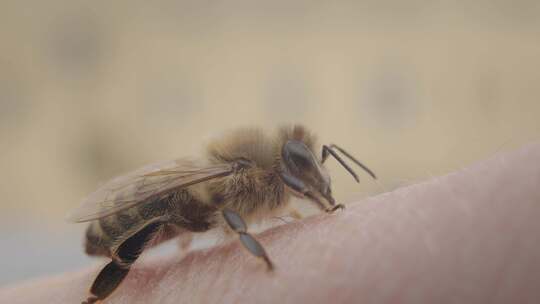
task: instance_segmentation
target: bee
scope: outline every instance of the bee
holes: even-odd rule
[[[270,271],[274,267],[264,248],[248,231],[248,224],[259,222],[265,218],[287,210],[291,196],[304,198],[322,210],[330,213],[345,206],[336,203],[332,195],[330,176],[323,165],[329,156],[333,157],[359,182],[358,176],[339,154],[344,156],[375,178],[375,174],[358,160],[337,145],[323,145],[320,157],[316,156],[316,137],[302,125],[281,127],[274,136],[269,136],[259,129],[253,128],[239,129],[210,143],[207,148],[207,158],[196,160],[183,159],[153,164],[107,182],[83,201],[82,205],[70,215],[69,219],[75,222],[90,222],[85,234],[85,252],[91,256],[104,256],[112,260],[98,273],[90,289],[91,294],[83,304],[95,303],[108,297],[121,283],[144,249],[174,237],[180,237],[186,248],[193,234],[205,232],[215,228],[222,229],[225,233],[238,235],[241,244],[253,255],[263,260]]]

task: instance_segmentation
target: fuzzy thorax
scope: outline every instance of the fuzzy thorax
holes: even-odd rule
[[[235,174],[209,182],[208,186],[214,203],[222,207],[232,208],[247,219],[261,215],[277,212],[287,206],[291,195],[283,183],[278,172],[281,162],[281,149],[286,142],[292,139],[302,141],[312,150],[315,145],[315,137],[301,125],[281,127],[274,136],[269,136],[260,129],[254,128],[245,128],[236,130],[210,143],[207,150],[209,161],[213,163],[226,163],[241,159],[249,161],[252,165]]]

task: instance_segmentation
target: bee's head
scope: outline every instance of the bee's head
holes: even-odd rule
[[[317,199],[321,197],[328,201],[332,205],[334,205],[334,200],[331,191],[331,182],[330,177],[327,171],[306,144],[299,140],[292,139],[285,142],[281,151],[281,162],[280,175],[283,181],[294,194],[301,197],[307,196],[311,198]]]

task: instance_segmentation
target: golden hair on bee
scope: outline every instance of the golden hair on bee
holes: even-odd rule
[[[336,203],[332,196],[330,176],[323,164],[331,154],[358,182],[358,176],[339,154],[344,156],[375,178],[374,173],[338,145],[322,145],[320,158],[315,150],[317,146],[315,135],[300,125],[281,127],[272,137],[258,128],[241,128],[213,140],[207,147],[206,156],[196,161],[183,159],[153,164],[109,181],[89,196],[71,216],[74,222],[90,222],[86,235],[86,254],[109,257],[111,261],[99,273],[90,290],[91,296],[82,303],[90,304],[107,298],[121,283],[143,250],[164,240],[176,237],[183,239],[183,244],[188,244],[192,234],[205,232],[216,228],[237,234],[242,245],[252,254],[265,262],[269,270],[273,269],[273,264],[263,247],[248,231],[248,225],[287,209],[291,196],[303,198],[319,207],[323,211],[332,212],[344,206]]]

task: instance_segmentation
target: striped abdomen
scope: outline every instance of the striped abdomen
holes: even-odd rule
[[[197,199],[187,190],[184,189],[179,191],[174,192],[162,197],[154,198],[146,202],[93,222],[89,226],[86,233],[85,248],[87,254],[92,255],[96,255],[111,256],[111,248],[119,245],[135,233],[143,228],[157,218],[161,217],[168,218],[157,238],[161,241],[174,237],[182,230],[187,230],[195,232],[201,232],[210,229],[213,225],[213,214],[217,211],[215,207],[204,203]]]

